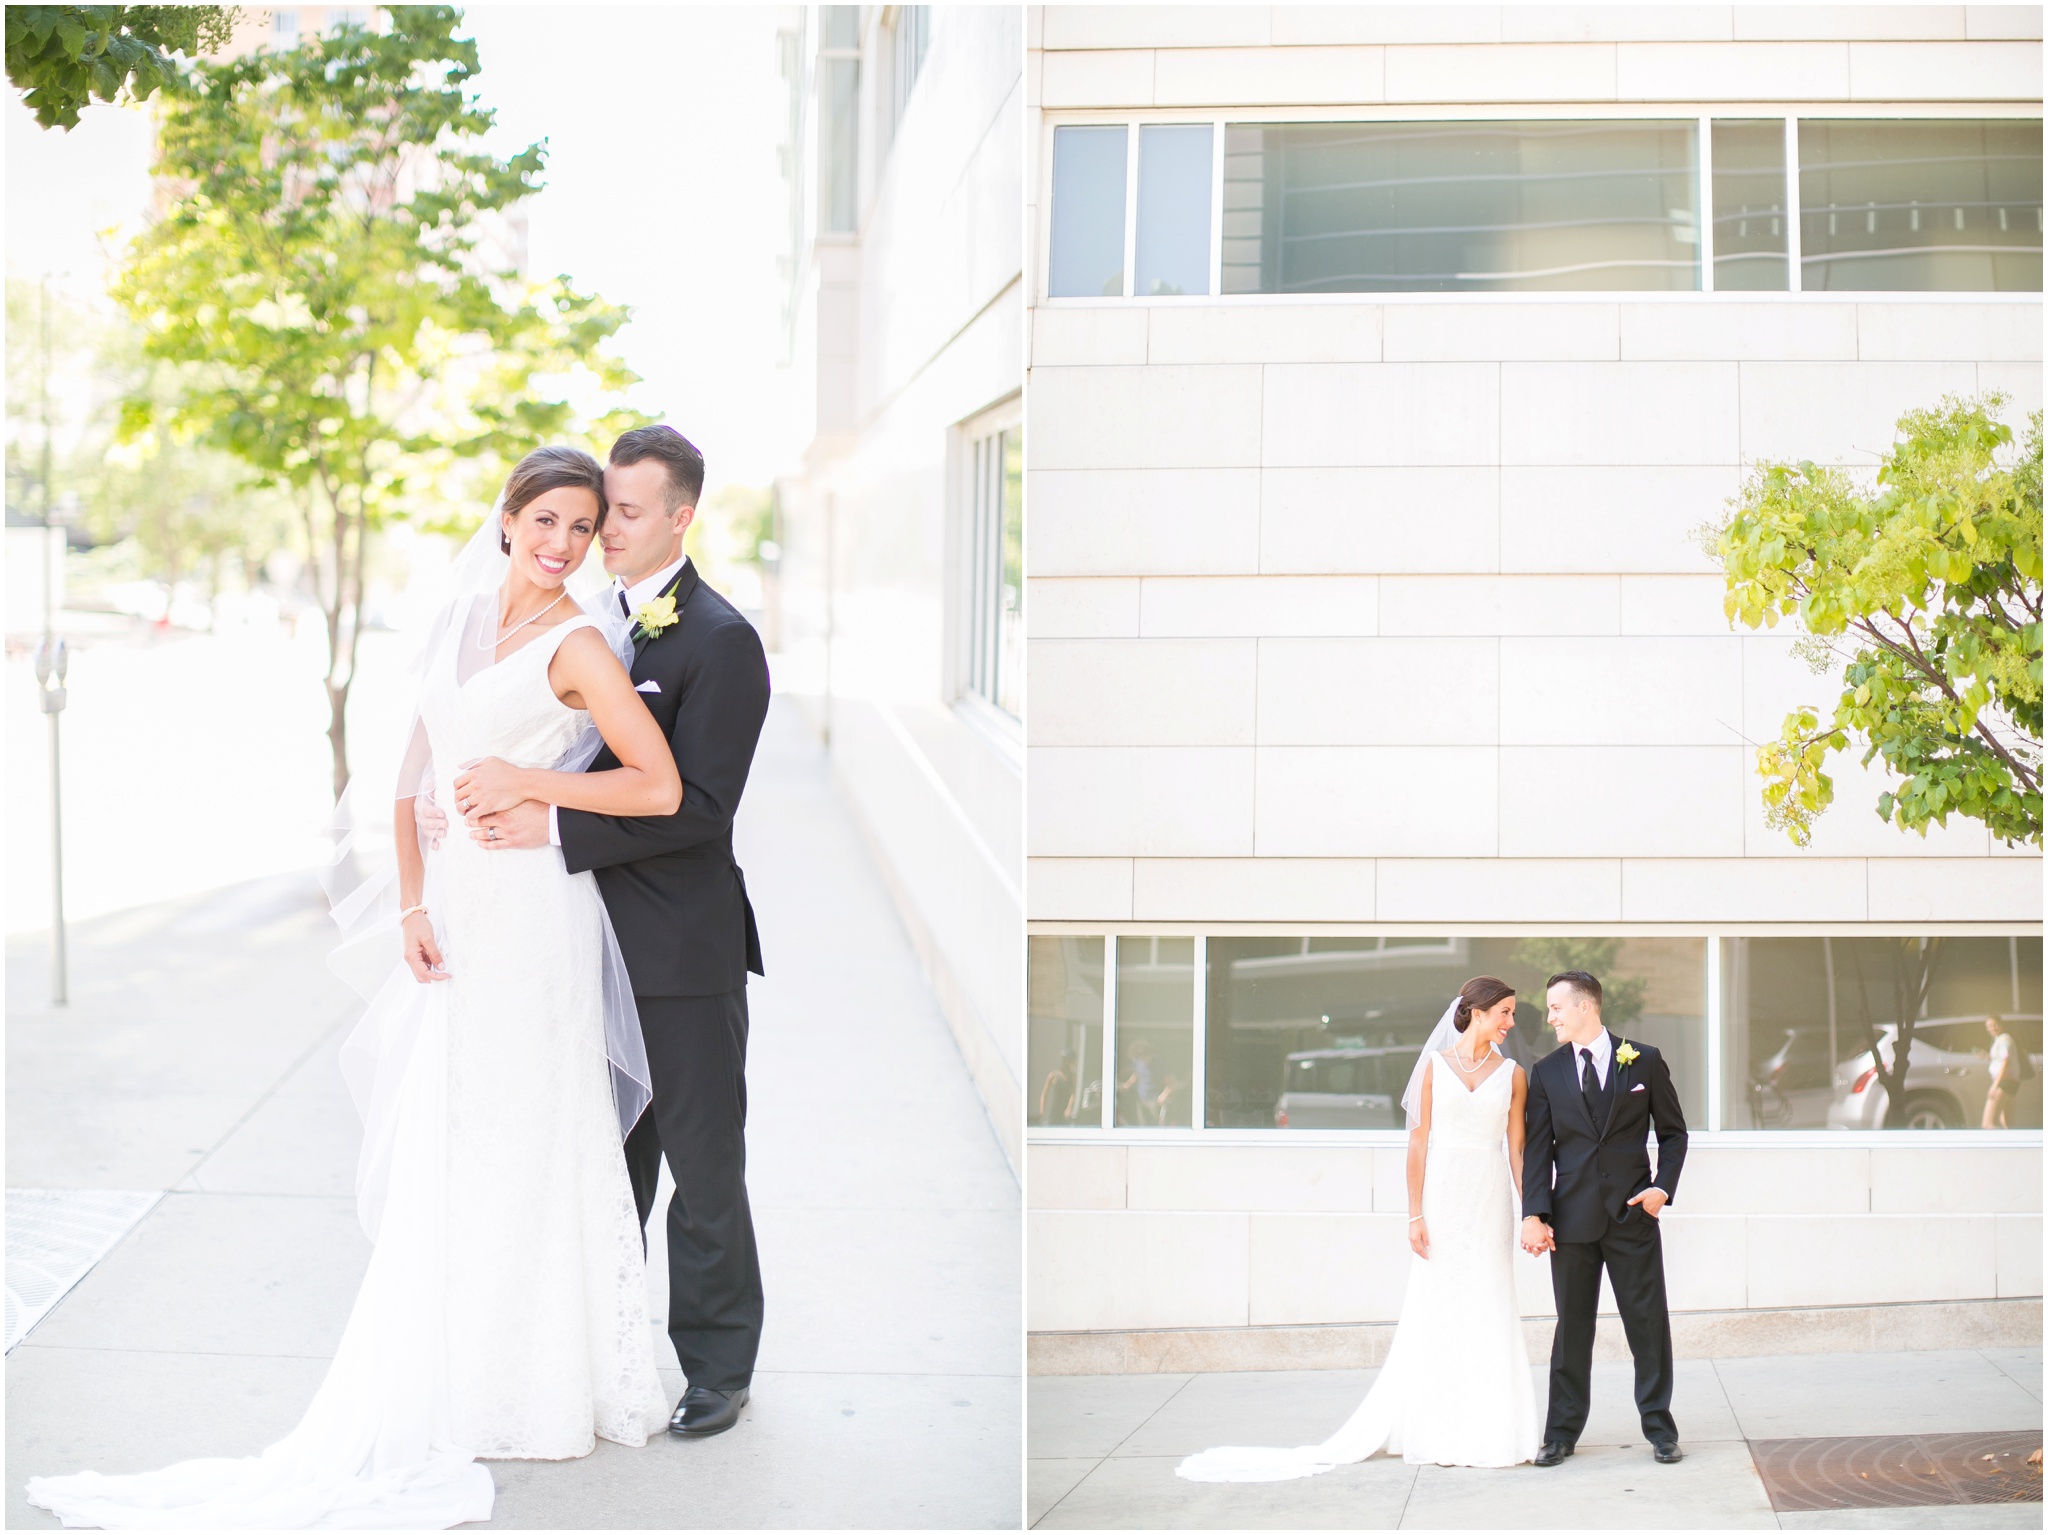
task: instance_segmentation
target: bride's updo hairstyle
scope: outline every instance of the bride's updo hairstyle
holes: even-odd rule
[[[505,483],[499,508],[502,515],[517,515],[524,507],[542,494],[558,488],[586,488],[595,495],[598,507],[597,526],[601,528],[608,506],[604,489],[602,468],[592,455],[574,446],[550,445],[535,449],[519,461]],[[506,554],[511,552],[509,538],[501,531],[501,547]]]
[[[1468,980],[1460,989],[1453,1025],[1461,1033],[1468,1029],[1474,1011],[1485,1011],[1516,995],[1516,990],[1497,978],[1490,976],[1479,976]]]

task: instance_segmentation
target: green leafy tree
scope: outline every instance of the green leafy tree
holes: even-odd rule
[[[177,195],[167,214],[136,242],[115,293],[146,330],[146,356],[182,370],[173,400],[131,399],[127,433],[158,430],[233,454],[262,485],[287,491],[299,509],[313,593],[326,619],[333,784],[337,796],[348,782],[346,713],[364,604],[367,548],[377,529],[398,518],[473,525],[508,462],[544,441],[604,440],[643,417],[618,410],[597,417],[569,401],[606,402],[637,379],[601,349],[626,316],[563,279],[529,284],[495,251],[508,208],[537,189],[545,146],[500,160],[479,147],[493,117],[466,89],[478,70],[475,43],[455,36],[461,13],[447,6],[391,7],[387,30],[344,27],[285,51],[200,63],[164,89],[158,173]]]
[[[89,101],[144,100],[180,74],[177,54],[192,56],[222,47],[229,39],[238,12],[236,7],[171,5],[130,6],[12,5],[6,6],[6,74],[42,127],[72,128]]]
[[[2006,843],[2042,840],[2042,416],[2036,411],[2023,446],[2012,452],[2013,432],[1996,417],[2006,398],[1995,393],[1908,412],[1869,489],[1838,468],[1765,462],[1751,472],[1724,523],[1703,531],[1726,576],[1725,613],[1753,629],[1794,617],[1806,633],[1795,649],[1817,672],[1841,679],[1832,712],[1805,705],[1785,716],[1780,736],[1757,751],[1767,820],[1802,847],[1835,795],[1827,758],[1860,741],[1865,765],[1879,759],[1898,780],[1877,801],[1880,817],[1921,835],[1953,814],[1981,822]]]
[[[1648,981],[1642,976],[1617,976],[1612,973],[1622,942],[1621,938],[1580,938],[1542,937],[1521,940],[1512,952],[1513,959],[1545,977],[1572,969],[1588,971],[1602,981],[1602,1020],[1609,1027],[1618,1031],[1642,1015]],[[1542,1000],[1540,996],[1534,999],[1540,1009]]]

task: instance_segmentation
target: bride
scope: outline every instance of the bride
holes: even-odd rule
[[[668,1420],[647,1316],[643,1248],[620,1141],[647,1102],[645,1051],[604,907],[591,874],[567,874],[558,848],[496,853],[458,835],[427,856],[415,834],[412,795],[431,784],[439,800],[481,815],[526,797],[613,815],[671,814],[682,796],[674,757],[620,662],[624,622],[586,615],[565,590],[606,514],[601,466],[577,448],[545,447],[525,457],[508,479],[499,512],[455,563],[457,594],[434,622],[419,657],[417,719],[395,798],[396,865],[337,903],[336,919],[375,939],[383,982],[342,1056],[366,1124],[357,1199],[375,1250],[330,1370],[298,1427],[256,1458],[195,1460],[143,1475],[76,1474],[29,1481],[28,1498],[72,1526],[180,1528],[440,1528],[490,1518],[495,1488],[479,1458],[564,1459],[589,1454],[597,1437],[639,1447]],[[622,766],[583,773],[602,741]]]
[[[1310,1476],[1387,1450],[1414,1464],[1501,1467],[1532,1461],[1540,1440],[1534,1388],[1513,1282],[1512,1254],[1519,1207],[1526,1073],[1497,1048],[1514,1021],[1515,994],[1503,981],[1484,976],[1467,981],[1428,1040],[1402,1099],[1409,1121],[1408,1179],[1410,1276],[1399,1322],[1384,1367],[1365,1399],[1334,1436],[1321,1444],[1290,1449],[1227,1447],[1192,1455],[1176,1468],[1183,1479],[1213,1482],[1275,1481]]]

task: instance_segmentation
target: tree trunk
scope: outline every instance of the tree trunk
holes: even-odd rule
[[[330,676],[325,688],[330,710],[330,724],[326,733],[330,743],[332,759],[332,785],[337,803],[348,785],[350,777],[347,752],[346,709],[350,686],[347,682],[336,685]]]

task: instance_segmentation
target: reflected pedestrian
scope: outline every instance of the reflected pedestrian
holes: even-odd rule
[[[1991,1038],[1989,1057],[1990,1086],[1986,1098],[1981,1125],[1984,1129],[2008,1129],[2011,1105],[2018,1095],[2024,1058],[2015,1048],[2013,1038],[2000,1015],[1993,1014],[1986,1017],[1985,1027]]]

